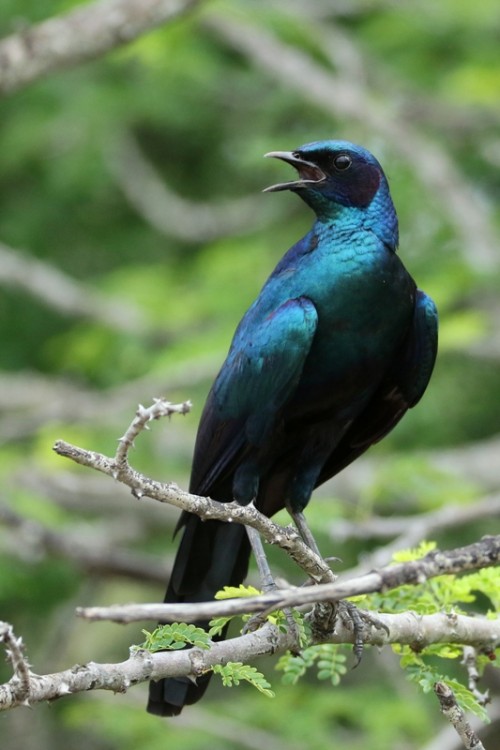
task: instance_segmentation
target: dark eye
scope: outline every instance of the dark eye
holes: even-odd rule
[[[347,154],[339,154],[334,157],[333,162],[335,168],[340,171],[344,171],[348,169],[351,165],[352,161],[351,157]]]

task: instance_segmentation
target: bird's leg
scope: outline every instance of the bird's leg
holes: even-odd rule
[[[257,565],[259,571],[259,575],[263,591],[271,591],[277,588],[265,553],[260,535],[257,530],[249,526],[246,526],[247,533]]]
[[[305,544],[315,553],[321,558],[321,555],[318,546],[310,529],[307,523],[304,515],[302,511],[295,512],[291,507],[287,507],[288,511],[291,516],[300,535]]]
[[[263,591],[272,591],[277,589],[259,533],[252,527],[246,526],[247,533],[257,565]],[[253,615],[244,626],[243,633],[254,631],[262,626],[267,619],[269,612],[264,612]],[[292,612],[290,608],[285,608],[284,611],[287,621],[288,627],[298,643],[299,641],[299,633]]]
[[[313,627],[321,636],[334,630],[336,619],[339,613],[339,608],[344,610],[352,626],[354,637],[353,649],[355,658],[355,668],[360,662],[363,654],[365,621],[363,616],[352,602],[343,601],[339,603],[325,602],[319,602],[314,606],[312,615]],[[317,544],[302,512],[294,512],[291,508],[287,508],[304,542],[317,554],[321,557]]]

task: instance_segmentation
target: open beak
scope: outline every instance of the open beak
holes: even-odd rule
[[[305,160],[296,155],[292,152],[280,151],[275,151],[264,154],[266,158],[277,158],[282,160],[294,167],[298,172],[299,176],[298,180],[282,183],[275,184],[264,189],[263,192],[273,192],[304,187],[305,188],[313,185],[322,183],[326,178],[325,173],[315,164]]]

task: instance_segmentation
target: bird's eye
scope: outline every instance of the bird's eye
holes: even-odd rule
[[[351,165],[352,161],[351,157],[347,154],[339,154],[334,157],[333,162],[335,168],[340,171],[344,171],[348,169]]]

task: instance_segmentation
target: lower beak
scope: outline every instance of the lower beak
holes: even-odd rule
[[[275,151],[264,154],[266,158],[277,158],[284,161],[297,169],[299,176],[298,180],[282,183],[275,184],[264,189],[263,192],[273,192],[291,189],[305,188],[322,182],[326,179],[326,175],[317,165],[302,158],[296,155],[292,152],[280,151]]]

